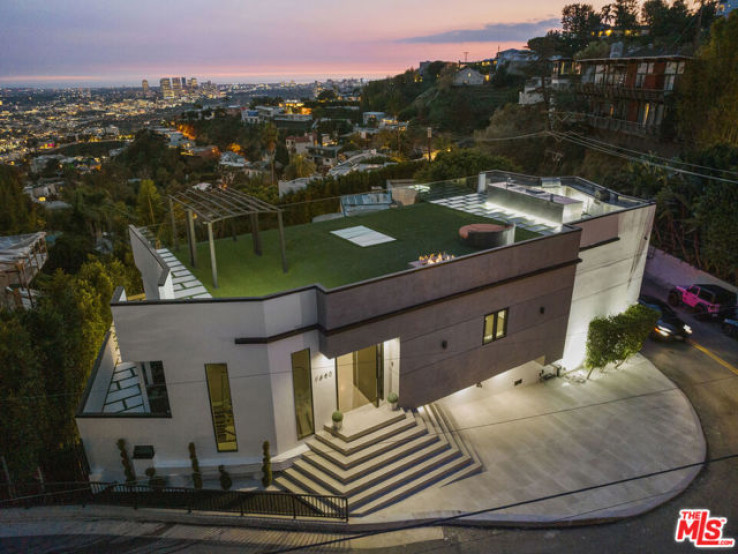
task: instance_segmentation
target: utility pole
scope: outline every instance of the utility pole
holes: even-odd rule
[[[428,148],[428,156],[429,166],[432,162],[431,157],[431,147],[432,133],[432,129],[431,127],[427,127]]]
[[[465,51],[463,52],[464,56],[464,63],[466,64],[468,60],[468,56],[469,52],[467,51]]]

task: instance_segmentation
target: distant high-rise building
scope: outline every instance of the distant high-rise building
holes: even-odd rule
[[[183,91],[187,91],[187,81],[186,77],[182,76],[180,80],[181,80],[181,88]]]
[[[180,79],[176,77],[175,76],[172,80],[172,84],[173,96],[178,97],[182,95],[182,87]]]
[[[149,96],[150,92],[150,90],[148,80],[144,79],[142,81],[142,87],[144,96]]]
[[[160,78],[160,85],[162,97],[166,99],[170,98],[174,98],[174,93],[172,88],[172,84],[170,78]]]
[[[190,92],[196,92],[198,88],[198,82],[196,77],[191,77],[189,80],[189,88]]]

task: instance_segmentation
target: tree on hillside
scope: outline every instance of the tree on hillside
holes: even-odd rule
[[[578,51],[587,46],[593,34],[596,30],[600,23],[600,18],[591,4],[576,3],[567,5],[562,9],[562,34],[570,38],[575,50]]]
[[[616,28],[623,31],[636,29],[638,26],[638,9],[639,7],[638,0],[617,0],[611,5],[611,9],[614,15],[614,24]]]
[[[501,156],[495,156],[484,153],[476,149],[458,149],[460,150],[445,151],[438,154],[432,164],[426,166],[415,173],[414,177],[417,181],[426,182],[433,182],[477,175],[483,171],[496,169],[506,171],[520,171],[520,167],[509,159]]]
[[[27,313],[20,310],[12,311],[0,310],[0,402],[3,412],[3,422],[0,428],[0,456],[4,458],[10,477],[14,481],[22,481],[30,478],[38,466],[41,452],[47,432],[48,422],[46,400],[43,396],[45,386],[40,365],[27,324]]]
[[[712,25],[709,43],[700,49],[696,60],[688,65],[679,87],[678,108],[680,133],[685,140],[692,141],[703,147],[719,144],[738,146],[738,66],[738,11],[733,11],[728,18],[720,18]]]
[[[153,181],[146,179],[141,182],[137,199],[136,213],[138,226],[149,226],[161,223],[165,210],[161,197]]]
[[[275,186],[275,170],[274,166],[276,149],[277,149],[278,131],[276,127],[271,123],[267,123],[262,130],[262,139],[270,158],[271,174],[271,184]]]
[[[301,154],[293,154],[290,159],[290,163],[284,168],[284,178],[290,180],[305,177],[312,175],[316,172],[316,165],[305,156]]]
[[[15,168],[5,165],[0,165],[0,235],[9,235],[26,233],[36,229],[35,211],[31,201],[23,192],[23,186],[18,172]]]
[[[491,155],[502,156],[512,160],[526,172],[535,173],[543,162],[544,150],[542,139],[534,136],[545,130],[545,120],[548,114],[543,114],[536,106],[523,106],[516,104],[509,104],[496,111],[489,121],[488,127],[482,131],[475,133],[475,143],[479,149]],[[509,138],[522,135],[534,135],[532,138],[523,140],[503,140]]]

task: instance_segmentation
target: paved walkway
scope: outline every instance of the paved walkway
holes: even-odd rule
[[[482,510],[604,484],[703,461],[706,455],[706,445],[697,415],[683,393],[645,358],[638,355],[618,369],[594,373],[588,383],[561,378],[493,395],[478,387],[463,390],[438,402],[453,419],[457,429],[478,454],[485,467],[484,472],[438,489],[429,489],[362,519],[362,523],[375,523],[449,516]],[[545,501],[528,503],[515,508],[481,514],[470,519],[490,522],[549,522],[624,517],[645,511],[680,493],[699,472],[699,467],[687,469]]]
[[[165,248],[156,250],[172,272],[172,278],[175,299],[206,298],[212,298],[212,296],[198,279],[179,260],[172,252]]]

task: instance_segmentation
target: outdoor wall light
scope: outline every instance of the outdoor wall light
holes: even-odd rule
[[[441,345],[442,349],[446,349],[448,345],[447,341],[446,340],[442,340]]]
[[[541,306],[539,310],[540,314],[544,314],[545,312],[545,307],[543,306]]]

